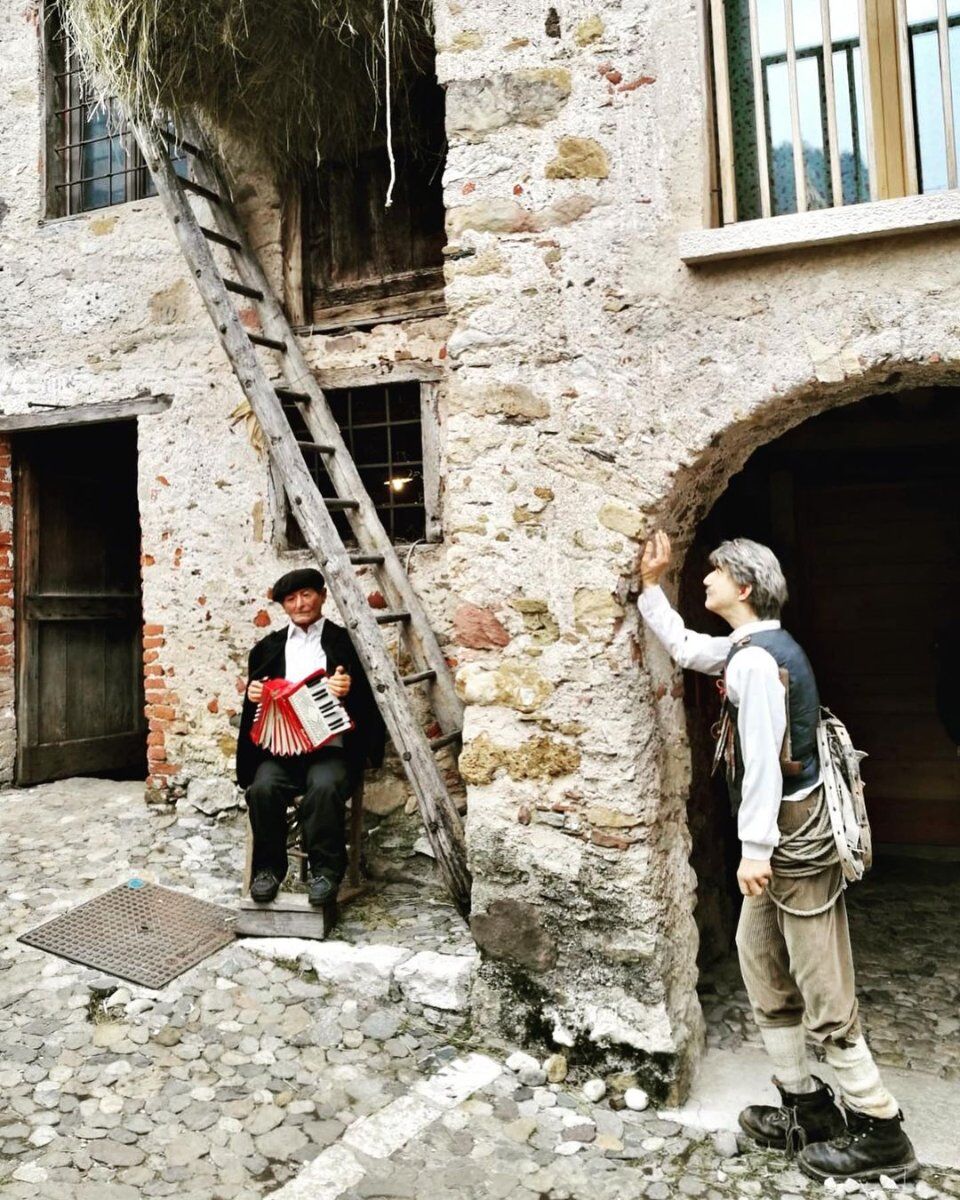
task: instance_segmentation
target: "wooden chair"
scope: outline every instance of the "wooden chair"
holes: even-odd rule
[[[338,902],[343,903],[362,893],[361,874],[361,853],[362,845],[364,781],[362,775],[349,800],[348,851],[348,871],[338,894]],[[287,857],[297,863],[300,882],[305,885],[308,875],[308,860],[302,844],[299,810],[302,797],[296,796],[287,809]],[[252,877],[253,836],[248,818],[246,829],[246,849],[243,888],[244,896],[248,893]]]

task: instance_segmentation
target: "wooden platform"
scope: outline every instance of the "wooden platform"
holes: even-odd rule
[[[294,937],[324,940],[335,926],[339,913],[337,900],[333,899],[320,909],[310,906],[306,894],[287,893],[268,903],[256,903],[247,896],[240,901],[240,911],[234,927],[238,936]]]
[[[339,917],[340,906],[366,893],[368,889],[362,885],[343,883],[337,896],[321,908],[311,907],[305,893],[280,893],[274,901],[267,903],[258,903],[246,896],[240,902],[240,911],[234,927],[237,936],[293,937],[323,940],[329,936]]]

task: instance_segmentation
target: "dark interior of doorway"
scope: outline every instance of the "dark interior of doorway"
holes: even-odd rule
[[[929,847],[960,858],[960,609],[956,603],[960,586],[960,390],[940,388],[874,396],[811,419],[754,454],[702,522],[681,574],[680,607],[690,625],[713,633],[724,630],[703,608],[703,582],[709,551],[727,537],[746,536],[772,545],[783,563],[792,595],[783,620],[810,654],[824,702],[847,722],[856,745],[870,754],[863,767],[875,842],[885,847]],[[731,950],[739,902],[733,878],[740,850],[723,782],[710,777],[710,729],[719,709],[714,680],[687,672],[684,695],[694,768],[689,811],[698,894],[701,970],[724,957]]]
[[[76,776],[142,780],[146,775],[146,731],[144,713],[139,509],[137,491],[137,422],[119,421],[102,424],[57,428],[18,435],[14,443],[15,479],[15,574],[18,748],[15,780],[22,785]]]

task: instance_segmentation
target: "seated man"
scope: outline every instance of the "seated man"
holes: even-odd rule
[[[288,870],[286,809],[296,796],[302,796],[300,815],[303,843],[310,870],[309,904],[320,907],[335,895],[346,870],[345,807],[367,764],[378,767],[383,761],[385,728],[358,658],[346,630],[321,616],[327,592],[321,571],[309,567],[287,573],[274,584],[271,599],[282,604],[289,621],[287,627],[269,634],[255,645],[249,657],[248,684],[241,717],[236,762],[237,783],[245,789],[253,841],[251,898],[263,904],[274,899]],[[257,746],[250,737],[257,705],[262,697],[264,680],[280,678],[299,682],[322,668],[328,675],[327,688],[346,708],[356,728],[311,753],[276,756]]]
[[[726,716],[716,757],[726,759],[728,782],[743,850],[737,878],[743,900],[736,940],[743,980],[763,1042],[774,1066],[782,1105],[751,1105],[740,1114],[741,1127],[763,1145],[800,1151],[799,1166],[814,1179],[876,1180],[887,1174],[900,1182],[915,1177],[919,1170],[898,1104],[884,1084],[861,1030],[840,865],[825,804],[816,736],[820,702],[813,670],[802,649],[779,623],[788,588],[779,563],[771,549],[745,538],[724,542],[709,556],[712,569],[705,579],[705,607],[731,626],[728,636],[711,636],[688,630],[658,585],[672,558],[667,534],[657,531],[644,548],[639,566],[643,587],[639,608],[645,622],[679,666],[723,677]],[[833,1090],[809,1071],[807,1035],[821,1045],[838,1083],[847,1122],[833,1103]]]

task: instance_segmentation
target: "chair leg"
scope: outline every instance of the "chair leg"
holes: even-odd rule
[[[245,852],[245,862],[243,876],[243,884],[242,891],[245,895],[249,890],[252,880],[253,842],[253,833],[248,814],[246,825]]]
[[[360,884],[360,865],[362,845],[364,780],[362,776],[351,797],[350,830],[350,843],[348,877],[350,885],[358,888]]]

